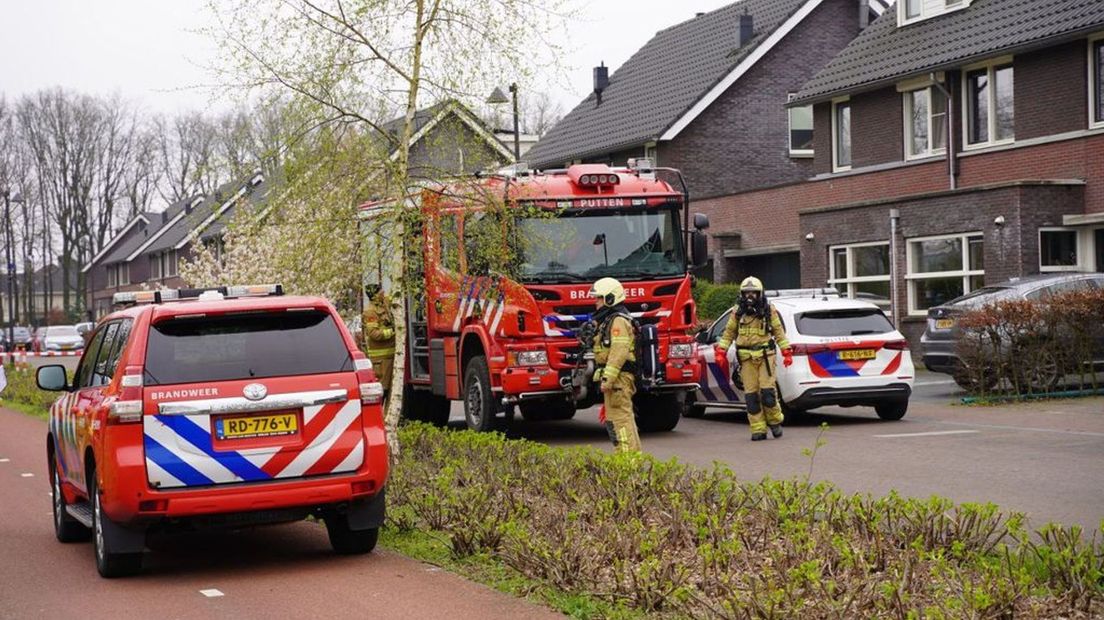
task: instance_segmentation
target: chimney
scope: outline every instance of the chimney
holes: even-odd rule
[[[741,48],[750,42],[754,35],[753,17],[746,12],[738,16],[738,31],[737,48]]]
[[[609,81],[608,68],[604,66],[604,62],[593,69],[593,84],[594,92],[596,96],[597,104],[601,105],[602,95],[603,91],[608,87]]]
[[[870,18],[870,11],[869,0],[859,0],[859,26],[860,30],[865,30],[869,24]]]

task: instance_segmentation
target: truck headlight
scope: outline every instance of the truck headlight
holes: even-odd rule
[[[693,344],[685,343],[687,344],[673,344],[669,345],[668,354],[668,358],[690,358],[693,354]]]
[[[519,351],[511,354],[512,360],[512,365],[521,366],[539,366],[548,365],[548,359],[547,352],[542,349],[537,351]]]

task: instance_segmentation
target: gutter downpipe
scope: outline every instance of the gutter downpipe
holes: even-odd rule
[[[899,209],[895,208],[890,208],[890,253],[891,257],[890,261],[891,291],[891,311],[893,324],[895,329],[899,329],[899,309],[897,267],[897,234],[899,219]]]
[[[949,188],[952,191],[957,189],[957,160],[955,146],[954,133],[955,119],[954,112],[955,108],[953,95],[944,85],[937,80],[936,72],[931,72],[930,77],[931,83],[942,92],[946,100],[947,112],[947,141],[946,150],[948,162]],[[947,72],[943,75],[947,76]]]

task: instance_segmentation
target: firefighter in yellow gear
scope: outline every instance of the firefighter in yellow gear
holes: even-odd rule
[[[622,284],[614,278],[603,278],[594,283],[590,293],[596,300],[597,310],[593,318],[598,325],[593,348],[597,370],[595,378],[599,383],[603,398],[605,413],[605,426],[617,452],[640,452],[641,444],[633,410],[633,396],[636,390],[635,376],[636,372],[635,335],[630,313],[624,305],[626,297]]]
[[[369,299],[362,316],[362,327],[366,353],[372,364],[377,378],[382,384],[386,395],[390,391],[393,373],[393,360],[395,353],[395,339],[394,322],[389,298],[379,285],[370,285],[364,290]]]
[[[766,301],[762,283],[758,278],[748,277],[741,283],[740,298],[732,313],[715,351],[719,364],[723,360],[727,361],[727,350],[734,340],[744,390],[752,441],[765,440],[768,428],[775,439],[782,436],[783,415],[779,404],[775,378],[774,352],[775,344],[781,350],[785,367],[792,365],[792,353],[778,312]]]

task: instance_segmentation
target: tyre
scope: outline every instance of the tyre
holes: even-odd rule
[[[668,432],[674,429],[678,424],[683,406],[681,395],[676,393],[649,394],[645,395],[637,393],[634,397],[634,409],[637,426],[640,432],[646,433],[661,432]]]
[[[687,418],[702,418],[705,414],[705,407],[696,405],[696,397],[692,394],[688,394],[683,403],[681,415]]]
[[[779,396],[779,404],[784,417],[788,420],[793,421],[802,420],[808,416],[808,410],[801,408],[795,408],[789,405]]]
[[[519,403],[519,409],[522,416],[526,421],[556,421],[573,419],[576,412],[575,403],[564,400],[545,400]]]
[[[425,392],[423,399],[423,420],[438,427],[443,427],[447,425],[450,418],[451,406],[452,402],[446,397]]]
[[[95,471],[89,471],[89,493],[92,504],[93,522],[93,544],[97,569],[100,575],[105,578],[115,578],[133,575],[141,571],[142,553],[118,553],[113,551],[104,533],[105,523],[110,519],[103,512]]]
[[[1037,393],[1054,391],[1062,377],[1062,373],[1058,361],[1050,353],[1042,353],[1034,357],[1035,363],[1026,368],[1022,369],[1020,385],[1028,387],[1033,392]]]
[[[877,414],[882,420],[894,421],[902,419],[907,411],[909,401],[907,400],[892,401],[876,405],[875,410]]]
[[[328,516],[324,520],[331,545],[334,551],[339,554],[348,555],[366,554],[374,550],[378,540],[379,527],[361,530],[353,530],[349,528],[347,516],[343,515]]]
[[[91,530],[86,527],[67,513],[65,508],[67,504],[63,492],[59,473],[55,458],[51,454],[49,464],[53,498],[53,520],[56,539],[62,543],[83,542],[88,541],[91,536]]]
[[[465,369],[464,376],[464,410],[467,427],[472,430],[479,432],[488,432],[494,429],[496,409],[486,359],[482,356],[475,356],[470,359]]]

